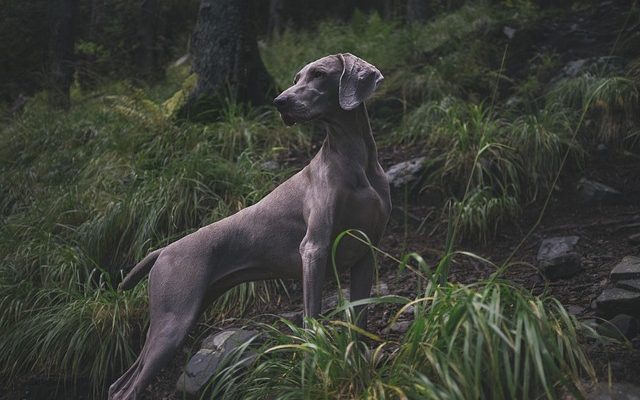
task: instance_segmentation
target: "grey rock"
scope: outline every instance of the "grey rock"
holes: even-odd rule
[[[522,102],[522,100],[520,97],[516,96],[510,96],[506,101],[506,105],[509,107],[515,106],[516,105]]]
[[[622,193],[619,191],[599,182],[591,180],[585,178],[581,178],[577,185],[577,190],[579,197],[582,202],[591,204],[595,203],[610,202],[620,199]]]
[[[176,390],[193,395],[197,394],[219,370],[224,364],[226,359],[241,345],[258,336],[258,332],[254,331],[237,329],[229,329],[214,335],[211,335],[204,339],[202,347],[190,360],[176,383]],[[241,356],[241,364],[248,365],[255,359],[256,353],[250,350]]]
[[[577,316],[582,314],[585,312],[585,308],[581,306],[571,304],[566,306],[566,310],[571,314]]]
[[[640,387],[629,383],[612,383],[611,386],[606,382],[602,382],[595,385],[594,389],[586,396],[586,400],[640,400]]]
[[[591,319],[582,320],[582,323],[588,327],[593,329],[596,330],[597,330],[600,325],[600,320],[595,319],[593,318],[589,318]]]
[[[626,313],[624,314],[638,315],[640,312],[640,293],[633,292],[619,288],[610,288],[604,290],[600,296],[596,300],[598,313],[606,317],[612,317],[616,315]]]
[[[386,172],[389,183],[392,187],[398,188],[408,183],[416,180],[424,168],[424,164],[427,158],[423,156],[424,157],[419,157],[403,162],[391,166]]]
[[[543,240],[538,252],[537,257],[538,260],[542,260],[552,258],[559,254],[563,254],[565,253],[574,251],[575,247],[578,243],[580,238],[577,236],[562,236],[560,237],[556,237],[548,238]]]
[[[543,274],[548,278],[554,280],[554,279],[567,278],[573,276],[581,270],[581,256],[574,250],[579,240],[578,236],[566,236],[564,237],[554,237],[543,240],[537,254],[538,267]]]
[[[413,318],[413,317],[415,314],[416,310],[415,306],[411,305],[412,306],[407,307],[402,313],[403,316]]]
[[[634,245],[640,245],[640,233],[636,233],[629,236],[628,239],[629,244]]]
[[[296,325],[298,326],[302,326],[303,322],[303,311],[289,311],[291,312],[287,312],[279,314],[279,317],[288,320],[292,322]]]
[[[608,146],[602,143],[601,143],[597,145],[596,150],[596,154],[601,157],[604,157],[608,155],[609,148],[608,147]]]
[[[616,284],[617,287],[628,290],[634,292],[639,292],[640,294],[640,279],[637,279],[633,280],[626,280],[618,281]]]
[[[380,281],[379,283],[373,285],[371,293],[371,296],[385,296],[390,294],[390,292],[388,286],[385,282]]]
[[[322,302],[322,314],[332,311],[338,306],[339,295],[337,291],[336,292],[324,298]],[[343,298],[348,301],[350,297],[350,291],[347,287],[343,289],[341,289]]]
[[[503,32],[505,36],[509,39],[513,39],[517,31],[517,30],[513,28],[508,26],[504,26],[503,28]]]
[[[615,266],[611,272],[610,278],[613,282],[624,280],[629,280],[640,279],[640,257],[631,256],[627,256],[622,259],[622,261]]]
[[[569,61],[563,68],[560,74],[554,77],[551,81],[556,81],[568,78],[574,78],[580,76],[587,75],[614,74],[623,73],[626,62],[623,58],[614,56],[610,57],[605,56],[603,57],[593,57]]]
[[[324,298],[323,297],[322,308],[322,313],[326,313],[333,310],[337,307],[338,301],[338,293],[337,291]],[[389,293],[388,285],[384,282],[380,281],[372,286],[371,293],[371,297],[374,297],[388,295]],[[342,295],[345,300],[349,301],[350,297],[350,291],[347,287],[340,290],[342,291]]]
[[[400,334],[405,334],[411,325],[412,321],[398,321],[384,329],[382,331],[383,334],[388,334],[392,332]]]
[[[563,72],[565,76],[570,77],[575,77],[583,71],[586,64],[587,64],[587,60],[585,59],[578,59],[580,60],[576,60],[568,62],[563,68]]]
[[[266,171],[273,172],[277,171],[280,169],[280,165],[277,161],[273,160],[268,160],[266,161],[265,161],[260,164],[260,168]]]
[[[619,339],[626,339],[630,340],[634,338],[638,335],[640,327],[640,323],[637,318],[626,314],[619,314],[612,318],[611,320],[603,322],[600,326],[598,330],[603,335]]]

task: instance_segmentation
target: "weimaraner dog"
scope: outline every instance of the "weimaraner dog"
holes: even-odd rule
[[[205,307],[227,290],[243,282],[279,278],[303,279],[304,315],[314,317],[320,313],[323,281],[333,273],[331,255],[332,240],[346,229],[357,229],[365,233],[374,244],[378,242],[387,223],[391,208],[391,203],[387,178],[377,159],[377,152],[364,101],[372,95],[383,78],[374,66],[349,53],[328,56],[306,65],[295,77],[294,84],[273,100],[286,124],[315,120],[324,122],[328,132],[321,149],[306,167],[276,188],[259,202],[149,254],[125,278],[119,287],[125,290],[131,288],[149,272],[150,324],[145,344],[135,363],[109,389],[109,399],[135,399],[173,355]],[[339,272],[350,268],[351,301],[370,296],[373,274],[373,262],[370,248],[348,235],[339,245],[336,256],[336,264]],[[366,309],[356,309],[361,327],[366,325]]]

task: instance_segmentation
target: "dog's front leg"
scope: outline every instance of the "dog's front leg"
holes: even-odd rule
[[[356,264],[351,267],[350,278],[350,299],[352,302],[370,297],[374,271],[374,261],[372,253],[367,250],[367,254],[359,260]],[[355,306],[354,310],[356,318],[356,322],[357,326],[365,330],[367,327],[367,306]]]
[[[325,276],[330,242],[327,235],[323,235],[319,232],[315,232],[309,230],[300,245],[300,252],[302,260],[303,302],[304,300],[304,315],[307,317],[316,317],[321,313],[322,299],[322,293],[323,281]]]

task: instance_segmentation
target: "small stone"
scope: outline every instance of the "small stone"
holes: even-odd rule
[[[302,326],[303,324],[303,312],[301,311],[289,311],[291,312],[287,312],[279,314],[280,318],[288,320],[292,322],[297,326]]]
[[[322,313],[326,313],[332,311],[337,307],[338,303],[338,295],[337,291],[324,298],[323,297],[322,309]],[[374,284],[371,290],[371,297],[381,296],[388,295],[389,293],[388,285],[384,282],[381,281],[376,284]],[[342,295],[346,301],[350,301],[350,289],[346,288],[342,288]]]
[[[622,259],[622,261],[615,266],[611,272],[610,279],[615,282],[622,280],[640,279],[640,257],[631,256],[627,256]]]
[[[629,244],[634,245],[640,245],[640,233],[636,233],[629,236],[628,239]]]
[[[580,199],[585,203],[599,203],[617,200],[621,197],[622,193],[617,190],[610,187],[599,182],[583,178],[577,183],[577,189]]]
[[[601,143],[597,145],[596,150],[597,155],[601,157],[606,157],[608,153],[608,146],[602,143]]]
[[[606,317],[614,316],[623,313],[634,315],[638,315],[640,312],[640,293],[633,292],[619,288],[611,288],[605,290],[596,300],[598,313]]]
[[[640,327],[640,323],[637,318],[626,314],[619,314],[610,320],[603,323],[598,331],[603,335],[620,339],[626,338],[626,339],[630,340],[634,338],[638,335]]]
[[[512,107],[522,102],[522,100],[520,97],[513,95],[514,96],[510,96],[506,101],[506,106],[511,107]]]
[[[371,291],[371,296],[384,296],[389,295],[390,291],[389,293],[388,285],[384,282],[381,281],[376,284],[373,287]]]
[[[423,169],[427,157],[423,157],[419,157],[403,162],[395,164],[387,169],[386,174],[390,185],[395,188],[399,188],[408,183],[416,180]]]
[[[405,334],[404,333],[408,330],[412,323],[412,321],[400,321],[392,325],[391,330],[397,333]]]
[[[631,291],[640,293],[640,279],[635,279],[637,280],[626,280],[620,281],[616,283],[616,287],[617,287]]]
[[[513,28],[508,26],[504,26],[503,28],[503,32],[506,37],[511,40],[512,39],[513,39],[517,31],[517,30]]]
[[[183,372],[176,383],[176,389],[181,392],[185,392],[192,395],[197,394],[209,381],[218,371],[220,366],[224,364],[224,360],[236,349],[241,345],[254,338],[258,335],[258,332],[238,329],[230,329],[217,334],[208,336],[202,343],[202,348],[190,359]],[[240,362],[244,365],[248,365],[254,360],[256,356],[255,352],[249,350],[243,356]]]
[[[274,172],[279,170],[280,169],[280,165],[277,161],[273,160],[267,160],[269,161],[265,161],[260,164],[261,169],[266,170],[264,171]]]
[[[405,334],[411,325],[412,321],[399,321],[383,329],[382,332],[384,334],[388,334],[392,332],[400,334]]]
[[[564,253],[572,251],[579,241],[579,236],[562,236],[560,237],[555,237],[544,239],[538,252],[537,256],[538,260],[540,260],[554,257],[557,254]]]
[[[591,319],[582,320],[582,323],[588,327],[594,329],[594,330],[598,329],[598,328],[600,324],[600,320],[595,320],[597,319],[589,318]]]
[[[568,62],[563,69],[564,74],[568,77],[575,77],[582,72],[583,68],[587,64],[587,60],[585,59],[578,59],[580,60],[576,60]]]
[[[408,307],[403,311],[403,315],[414,315],[415,313],[415,306],[412,305]]]
[[[577,305],[570,304],[565,307],[567,311],[571,314],[575,316],[581,315],[585,310],[585,308]]]
[[[545,239],[542,242],[537,255],[538,265],[539,269],[547,278],[552,279],[568,278],[578,273],[581,269],[581,256],[574,250],[579,240],[578,236],[566,236],[564,237],[557,237]]]
[[[257,336],[258,332],[250,330],[232,329],[228,329],[217,334],[211,335],[204,339],[201,346],[202,349],[219,350],[225,348],[234,348]]]
[[[339,297],[337,291],[332,294],[324,298],[322,302],[322,313],[325,314],[329,312],[334,310],[338,305]],[[343,298],[348,301],[350,297],[350,290],[347,288],[341,289]]]
[[[592,391],[589,392],[586,396],[586,400],[640,400],[640,387],[629,383],[612,383],[603,382],[596,384]]]

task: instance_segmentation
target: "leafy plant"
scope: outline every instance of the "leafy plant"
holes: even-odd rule
[[[144,337],[147,311],[146,285],[142,284],[132,292],[117,293],[114,289],[125,268],[131,266],[148,252],[257,201],[272,189],[289,171],[269,172],[259,166],[262,159],[270,159],[281,147],[306,146],[306,141],[296,129],[281,129],[275,114],[250,112],[230,107],[225,121],[209,125],[176,124],[166,117],[159,103],[148,98],[142,90],[115,85],[111,95],[85,98],[67,114],[57,114],[47,108],[43,99],[32,100],[23,114],[2,128],[0,139],[2,143],[0,185],[9,189],[2,196],[0,234],[0,374],[10,377],[29,372],[71,382],[88,381],[96,397],[102,397],[109,381],[131,363]],[[280,283],[249,283],[225,293],[207,314],[207,321],[215,321],[231,312],[239,313],[255,302],[286,293]]]
[[[404,304],[389,324],[393,323],[410,308],[414,309],[410,328],[401,338],[381,337],[361,330],[349,322],[349,305],[343,306],[348,322],[337,320],[308,320],[305,329],[284,321],[283,331],[270,326],[263,326],[265,343],[258,352],[258,358],[248,367],[239,354],[234,354],[221,373],[210,382],[208,398],[235,399],[291,398],[297,399],[365,398],[370,399],[398,398],[407,399],[460,399],[561,398],[563,390],[580,395],[582,373],[592,377],[594,372],[580,345],[580,336],[594,333],[567,313],[559,302],[545,295],[536,297],[510,284],[494,279],[471,285],[437,284],[437,274],[427,282],[426,290],[413,299],[390,296],[363,301],[373,304]],[[438,269],[442,271],[452,254],[442,259]]]
[[[588,117],[596,122],[595,128],[591,130],[589,140],[616,146],[621,146],[627,138],[628,132],[637,129],[638,121],[634,110],[638,107],[640,96],[640,87],[639,82],[631,72],[629,76],[613,75],[608,72],[587,72],[578,76],[561,80],[548,92],[547,101],[549,105],[561,104],[582,111],[588,111]]]

